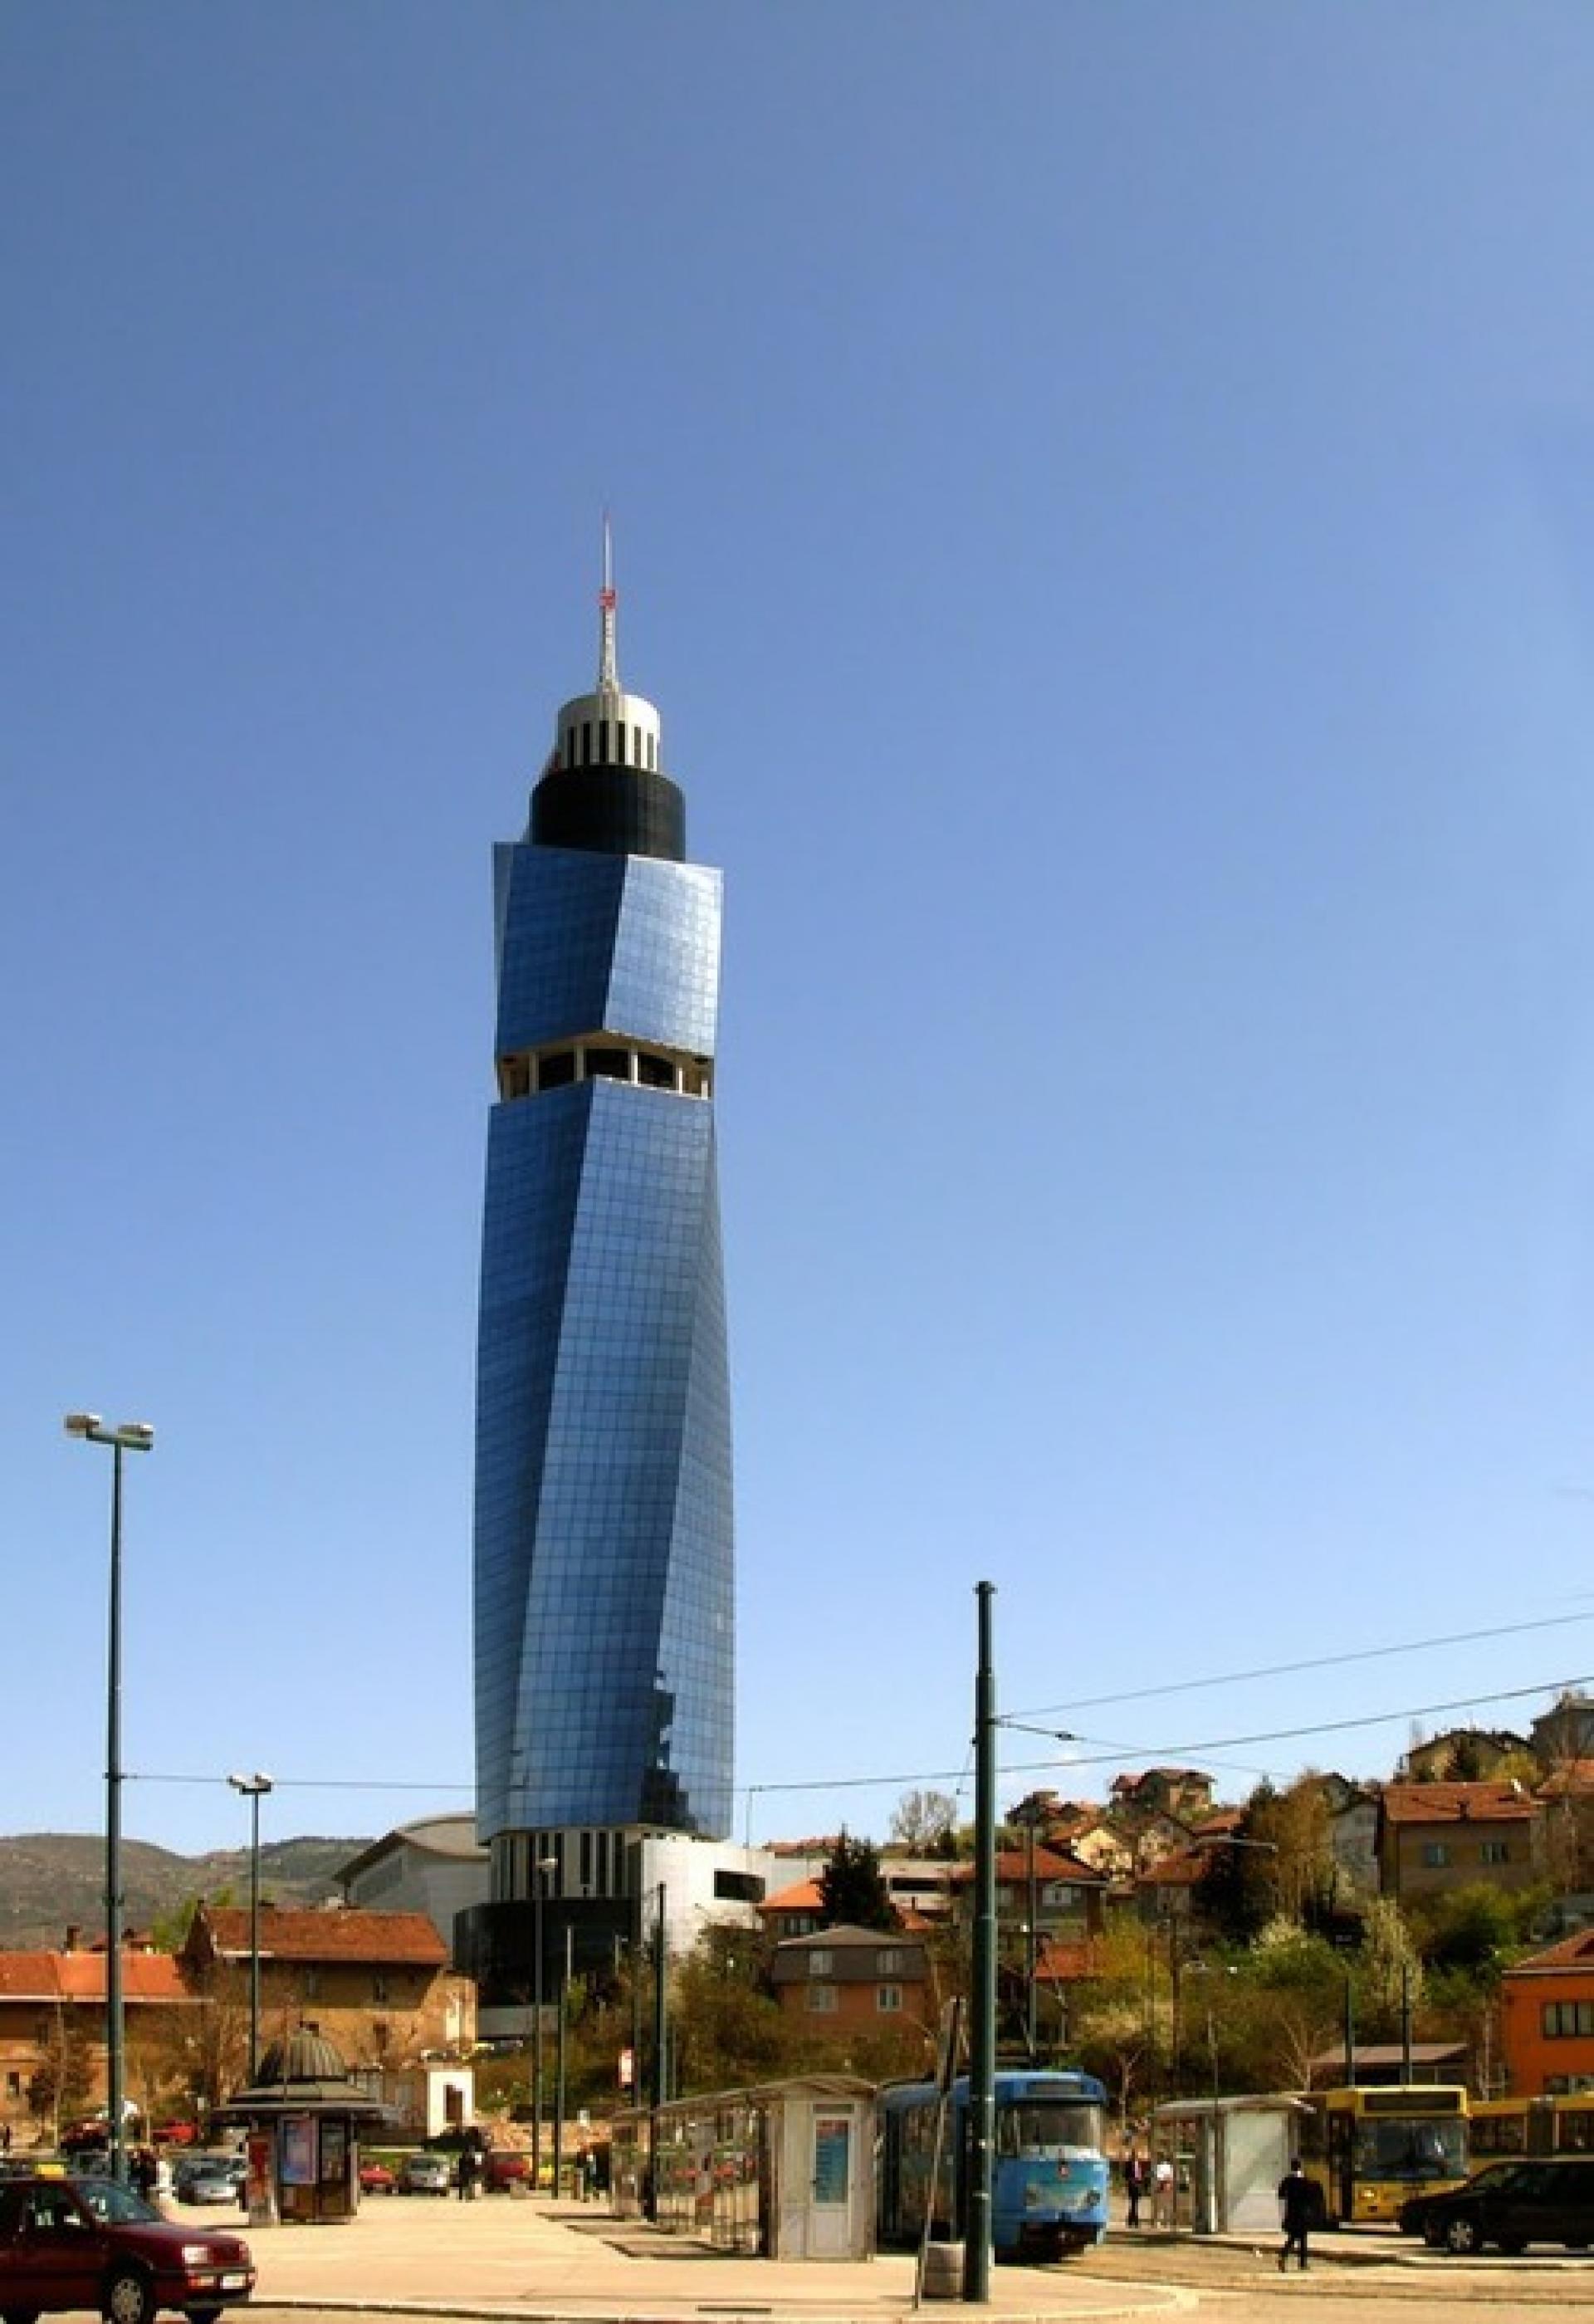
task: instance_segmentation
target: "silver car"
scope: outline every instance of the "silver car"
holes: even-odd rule
[[[407,2154],[400,2161],[395,2190],[401,2194],[431,2194],[447,2197],[451,2181],[450,2162],[447,2154],[419,2150]]]

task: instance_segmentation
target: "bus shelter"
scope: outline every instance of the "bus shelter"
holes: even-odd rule
[[[1198,2234],[1276,2232],[1279,2224],[1277,2189],[1301,2144],[1301,2125],[1313,2110],[1303,2099],[1285,2093],[1170,2100],[1154,2109],[1154,2144],[1171,2154],[1175,2165],[1175,2223]]]
[[[850,2075],[814,2075],[780,2082],[670,2101],[657,2109],[631,2108],[615,2116],[612,2127],[611,2209],[617,2217],[651,2217],[659,2228],[699,2238],[730,2253],[784,2259],[859,2259],[872,2255],[874,2223],[874,2110],[872,2085]]]

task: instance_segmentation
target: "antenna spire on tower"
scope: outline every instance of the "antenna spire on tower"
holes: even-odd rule
[[[613,585],[612,530],[609,513],[605,509],[603,519],[603,585],[599,594],[601,618],[600,659],[597,689],[602,693],[618,693],[616,640],[617,592]]]

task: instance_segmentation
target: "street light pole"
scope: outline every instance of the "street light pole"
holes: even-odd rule
[[[543,1908],[547,1876],[558,1868],[558,1856],[551,1854],[537,1858],[534,1868],[533,2085],[532,2106],[532,2190],[539,2190],[542,2115]]]
[[[965,2302],[985,2302],[990,2297],[992,2228],[992,2173],[995,2105],[995,1991],[996,1881],[995,1877],[996,1699],[992,1649],[991,1602],[996,1586],[983,1581],[977,1585],[978,1639],[974,1731],[975,1784],[975,1863],[971,1996],[971,2042],[968,2117],[968,2187],[963,2296]]]
[[[106,2013],[111,2174],[123,2182],[126,2177],[124,2109],[124,2052],[122,1963],[124,1904],[121,1846],[121,1648],[123,1453],[152,1449],[155,1430],[148,1423],[127,1423],[107,1430],[97,1415],[74,1411],[64,1416],[65,1433],[79,1440],[110,1446],[113,1461],[110,1539],[107,1670],[106,1874]]]
[[[228,1775],[228,1784],[242,1796],[249,1797],[251,1807],[250,1882],[250,1956],[248,2080],[251,2089],[256,2084],[260,2052],[260,1835],[259,1816],[261,1797],[273,1790],[272,1777],[258,1771],[252,1775]]]

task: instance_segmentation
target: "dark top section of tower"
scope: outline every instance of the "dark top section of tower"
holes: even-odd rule
[[[655,857],[675,862],[686,861],[686,816],[684,795],[677,785],[658,770],[627,764],[565,766],[555,762],[547,770],[532,794],[530,836],[533,844],[592,852]]]

